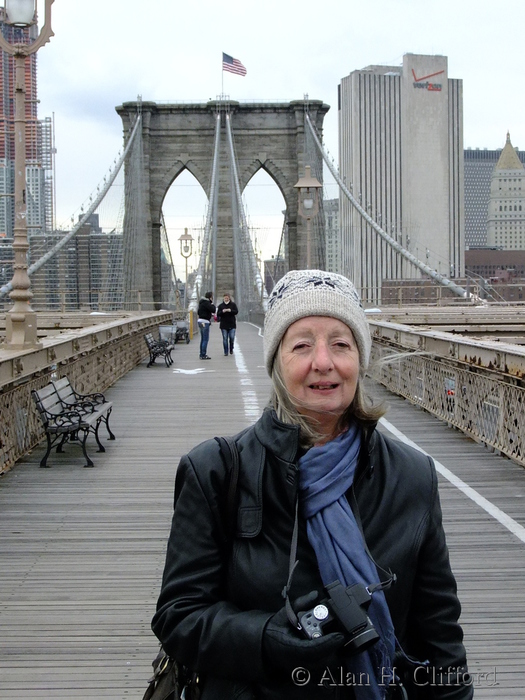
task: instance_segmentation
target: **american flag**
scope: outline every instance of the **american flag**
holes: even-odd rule
[[[228,55],[223,52],[223,61],[222,65],[223,71],[231,72],[238,75],[245,76],[247,72],[245,67],[239,60],[232,57]]]

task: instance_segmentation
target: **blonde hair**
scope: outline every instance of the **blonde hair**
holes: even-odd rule
[[[271,378],[272,382],[272,389],[270,399],[270,404],[275,410],[280,421],[284,423],[300,426],[300,445],[304,448],[309,448],[318,442],[324,437],[317,427],[317,421],[313,418],[299,412],[299,402],[291,396],[284,382],[280,358],[280,344],[273,363]],[[374,404],[373,400],[363,389],[364,374],[360,373],[354,397],[351,403],[340,418],[338,424],[339,429],[344,430],[354,421],[364,426],[374,426],[387,410],[383,403]]]

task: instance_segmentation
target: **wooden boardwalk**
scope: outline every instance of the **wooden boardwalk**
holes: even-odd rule
[[[198,340],[176,346],[172,369],[159,362],[149,369],[144,362],[107,392],[115,406],[111,423],[118,440],[107,443],[107,453],[90,452],[97,467],[84,470],[81,449],[68,444],[63,455],[51,454],[47,471],[38,467],[43,448],[37,448],[0,481],[0,700],[73,698],[122,700],[142,697],[157,644],[149,626],[158,593],[171,514],[174,475],[179,457],[196,443],[212,435],[233,434],[255,419],[267,401],[269,382],[263,367],[261,338],[255,326],[240,323],[237,354],[224,358],[218,328],[212,327],[209,351],[213,360],[204,362],[198,360]],[[445,524],[462,603],[467,648],[476,686],[475,698],[523,698],[525,681],[525,543],[518,537],[525,524],[525,471],[505,459],[492,454],[401,399],[388,395],[389,421],[463,481],[511,518],[516,535],[447,479],[440,477]]]

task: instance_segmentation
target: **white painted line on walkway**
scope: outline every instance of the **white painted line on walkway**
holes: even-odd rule
[[[438,473],[439,473],[469,498],[500,523],[525,544],[525,528],[480,494],[476,490],[469,486],[438,461],[431,456],[434,461]],[[393,435],[402,442],[416,449],[426,455],[429,454],[411,440],[386,419],[381,417],[380,423]]]
[[[249,322],[244,322],[248,325],[250,325],[258,329],[258,334],[261,338],[262,337],[264,336],[263,329],[259,325]]]
[[[244,407],[245,416],[252,424],[259,418],[261,413],[257,398],[256,393],[253,389],[253,384],[244,360],[240,346],[236,337],[233,357],[234,356],[238,372],[241,374],[240,384]]]

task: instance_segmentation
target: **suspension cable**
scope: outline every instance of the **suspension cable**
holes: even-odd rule
[[[217,181],[217,168],[220,144],[220,113],[217,113],[216,118],[214,149],[210,186],[210,192],[201,253],[194,284],[189,296],[190,300],[189,307],[190,311],[197,311],[198,305],[197,293],[202,289],[203,280],[209,251],[211,226],[212,221],[216,222],[216,217]]]
[[[453,293],[462,298],[473,298],[473,296],[462,287],[442,275],[424,263],[404,248],[375,222],[367,213],[353,196],[340,177],[339,173],[330,160],[327,155],[315,130],[308,113],[306,113],[306,121],[318,148],[319,148],[324,160],[338,184],[340,188],[347,198],[359,213],[367,222],[394,250],[420,270],[440,284],[450,289]]]
[[[119,172],[132,144],[141,122],[141,115],[139,114],[135,122],[132,132],[124,150],[114,169],[111,173],[109,179],[90,206],[86,212],[72,229],[50,250],[37,261],[28,268],[27,272],[30,276],[39,269],[53,257],[54,257],[79,230],[86,222],[96,209],[104,198]],[[0,288],[0,298],[13,289],[12,281]]]
[[[241,221],[242,232],[247,249],[253,277],[255,281],[258,294],[263,306],[266,311],[267,301],[267,293],[256,259],[255,253],[250,239],[248,226],[243,206],[238,174],[233,144],[230,119],[230,115],[226,114],[226,126],[233,176],[234,189]]]

